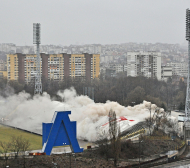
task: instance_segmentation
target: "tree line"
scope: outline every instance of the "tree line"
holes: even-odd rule
[[[98,79],[94,79],[90,81],[87,81],[81,78],[74,78],[76,79],[69,78],[64,81],[53,81],[51,80],[43,81],[42,85],[43,91],[47,92],[51,97],[55,97],[58,101],[60,99],[57,95],[57,91],[60,90],[68,89],[73,86],[76,90],[78,95],[82,95],[84,87],[94,87],[94,101],[104,103],[108,100],[117,102],[125,106],[131,105],[132,106],[141,103],[145,100],[149,101],[165,109],[176,109],[183,110],[185,106],[186,88],[186,84],[181,80],[178,82],[172,82],[171,79],[166,82],[155,79],[140,76],[138,77],[113,77],[104,79],[102,78]],[[21,84],[16,81],[10,81],[7,85],[7,79],[0,79],[0,95],[6,97],[9,93],[11,88],[13,88],[16,94],[24,90],[32,95],[34,94],[34,83],[26,84]]]
[[[158,149],[163,152],[167,152],[168,149],[162,148],[164,147],[159,147],[161,142],[163,142],[162,139],[163,138],[171,141],[173,139],[177,145],[181,145],[182,141],[178,136],[179,136],[179,127],[177,122],[171,118],[170,119],[170,114],[169,112],[165,112],[157,108],[153,116],[153,117],[145,119],[144,132],[138,133],[134,136],[138,136],[139,146],[138,146],[136,142],[132,142],[130,138],[124,138],[122,132],[120,132],[120,125],[117,119],[116,112],[111,109],[108,116],[109,118],[109,126],[108,131],[104,131],[100,134],[98,139],[95,143],[100,147],[96,149],[98,153],[99,154],[108,161],[111,157],[113,160],[115,168],[116,166],[117,168],[119,161],[120,163],[120,159],[127,158],[135,157],[135,158],[139,157],[139,165],[140,163],[140,159],[141,155],[145,155],[145,154],[150,156],[152,152],[150,153],[146,153],[149,151],[148,146],[151,145],[157,146],[151,148],[153,152],[156,148],[160,148]],[[140,148],[142,141],[144,145]],[[171,149],[171,146],[168,148]],[[153,140],[156,139],[156,141]],[[148,130],[149,127],[149,132]]]

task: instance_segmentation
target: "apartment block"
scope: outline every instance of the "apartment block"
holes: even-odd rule
[[[43,68],[42,73],[42,74],[46,74],[46,77],[45,78],[49,80],[60,80],[60,81],[64,79],[64,59],[63,54],[50,54],[48,58],[48,62],[47,60],[46,57],[47,59],[46,55],[44,55],[42,56],[43,62],[42,60],[43,65],[42,66],[47,68]]]
[[[74,78],[83,78],[87,80],[93,79],[99,77],[100,69],[100,55],[98,54],[90,54],[86,53],[82,54],[68,54],[64,53],[60,54],[49,54],[41,53],[41,72],[42,80],[50,80],[63,81],[64,79],[69,77]],[[19,53],[15,54],[8,54],[7,57],[7,77],[8,81],[11,80],[17,80],[21,83],[29,83],[34,81],[36,72],[36,55],[34,54],[22,54]]]
[[[7,71],[0,71],[0,79],[7,78]]]
[[[168,65],[166,66],[171,66],[172,68],[172,75],[177,76],[187,77],[188,71],[188,63],[186,62],[171,62],[166,64]]]
[[[161,79],[166,82],[168,79],[168,78],[172,78],[172,67],[170,66],[162,66],[161,69]]]
[[[19,55],[15,54],[11,54],[10,56],[7,56],[7,79],[10,80],[16,80],[20,79],[18,77],[19,74],[17,73],[19,72],[18,69],[19,57],[20,59]]]
[[[27,83],[34,82],[36,71],[36,55],[26,54],[28,55],[26,55],[22,57],[20,57],[24,59],[20,60],[20,63],[18,66],[19,71],[18,76],[19,78],[20,76],[20,82],[24,81],[24,83]],[[19,65],[20,65],[22,66],[20,67]],[[41,63],[42,65],[42,60]],[[24,67],[23,65],[24,62]],[[42,68],[42,66],[40,67]],[[42,69],[41,70],[42,73]]]
[[[127,64],[109,64],[108,69],[114,69],[115,71],[115,73],[127,72]]]
[[[0,62],[0,71],[4,71],[6,66],[6,62],[5,61],[1,59]]]
[[[150,78],[156,78],[159,80],[161,80],[161,54],[157,52],[150,51],[148,52],[139,51],[137,52],[128,52],[127,55],[127,76],[144,76]]]

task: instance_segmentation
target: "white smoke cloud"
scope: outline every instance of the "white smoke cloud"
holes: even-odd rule
[[[150,102],[145,101],[141,104],[131,107],[132,106],[125,107],[116,102],[107,101],[106,103],[94,103],[89,97],[77,94],[74,88],[70,88],[63,91],[58,91],[57,95],[58,95],[62,98],[62,102],[55,101],[51,100],[50,95],[44,92],[41,96],[37,95],[32,98],[28,93],[22,92],[17,95],[12,95],[5,99],[1,97],[0,98],[1,109],[0,116],[6,123],[6,124],[11,125],[36,132],[41,133],[42,127],[42,122],[51,122],[51,120],[55,111],[71,111],[70,117],[71,121],[77,121],[77,135],[79,139],[86,139],[90,141],[95,141],[98,135],[97,128],[109,121],[107,117],[111,108],[115,112],[117,116],[126,116],[137,121],[143,121],[145,117],[149,117],[150,113],[147,107],[150,107]],[[151,105],[152,111],[154,111],[157,105]]]

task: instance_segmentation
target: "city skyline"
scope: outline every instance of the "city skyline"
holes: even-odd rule
[[[83,0],[64,2],[59,1],[49,2],[42,0],[38,1],[35,5],[33,1],[15,1],[9,0],[1,2],[1,15],[7,17],[1,17],[1,23],[0,33],[1,39],[0,43],[14,43],[21,46],[26,45],[32,45],[32,24],[38,22],[42,25],[42,45],[51,44],[60,45],[81,44],[116,44],[128,42],[147,43],[154,43],[158,42],[165,43],[184,43],[185,39],[185,10],[189,7],[188,0],[179,1],[177,0],[170,0],[166,1],[160,0],[150,1],[152,0],[136,1],[115,1],[111,0],[99,1],[87,1]]]

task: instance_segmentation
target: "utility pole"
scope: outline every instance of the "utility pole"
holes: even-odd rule
[[[41,94],[42,92],[41,74],[41,68],[40,63],[41,65],[40,50],[40,41],[41,43],[40,36],[40,23],[33,23],[33,44],[36,44],[36,69],[35,84],[35,88],[34,93],[37,94]]]

